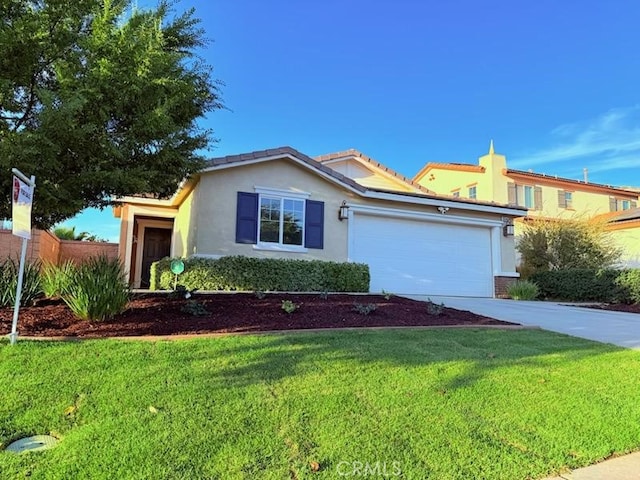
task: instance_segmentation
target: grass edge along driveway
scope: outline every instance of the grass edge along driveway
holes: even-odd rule
[[[0,343],[0,441],[4,444],[19,436],[51,432],[62,439],[56,449],[18,456],[0,450],[0,478],[152,478],[157,479],[234,478],[355,478],[365,472],[379,478],[508,479],[538,478],[568,468],[575,468],[640,448],[640,353],[548,332],[533,330],[471,330],[394,330],[246,336],[164,342],[102,340],[72,343],[23,341],[16,346]]]

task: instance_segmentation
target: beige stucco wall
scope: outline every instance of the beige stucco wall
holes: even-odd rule
[[[394,179],[392,176],[388,176],[381,173],[372,168],[369,168],[358,161],[353,159],[332,162],[328,162],[327,165],[334,170],[354,180],[364,186],[372,188],[384,189],[407,192],[416,191],[416,189],[405,183]]]
[[[427,173],[418,183],[434,192],[445,195],[452,195],[457,189],[460,193],[460,198],[468,198],[468,189],[471,184],[476,185],[477,194],[476,199],[481,200],[489,200],[491,196],[490,189],[490,177],[482,172],[454,171],[434,168]]]
[[[588,218],[597,215],[609,212],[609,195],[600,193],[575,190],[532,182],[531,183],[515,182],[524,185],[540,186],[542,194],[542,210],[529,210],[529,216],[536,216],[571,219],[578,218]],[[561,190],[572,191],[572,208],[567,208],[559,207],[558,202],[558,192]],[[509,178],[505,177],[505,191],[506,191]]]
[[[640,225],[636,225],[626,229],[622,229],[611,231],[610,234],[614,239],[617,245],[621,247],[623,251],[622,258],[622,266],[629,268],[640,268]]]
[[[230,168],[202,174],[200,182],[196,188],[197,194],[196,222],[198,226],[192,252],[199,255],[240,255],[264,257],[319,259],[324,260],[347,261],[347,222],[338,220],[337,212],[343,200],[348,200],[352,197],[346,190],[322,178],[305,168],[287,160],[277,160]],[[295,192],[305,192],[310,194],[309,200],[325,201],[324,249],[308,249],[307,253],[260,250],[255,245],[235,243],[237,191],[253,193],[256,186]]]
[[[195,198],[197,189],[191,191],[178,209],[174,222],[174,234],[173,238],[174,242],[173,250],[174,256],[182,257],[186,257],[195,252],[194,240],[197,232],[197,223],[194,221],[196,212]]]

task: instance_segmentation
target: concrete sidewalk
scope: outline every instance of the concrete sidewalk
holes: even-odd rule
[[[439,297],[433,296],[430,300],[436,303],[443,303],[448,307],[465,310],[496,319],[518,323],[529,326],[538,326],[544,329],[574,336],[634,349],[640,349],[640,314],[600,310],[559,303],[542,301],[520,301],[486,298],[452,297]],[[418,300],[427,300],[427,296],[415,295],[408,296]]]
[[[636,452],[631,454],[611,459],[597,464],[582,468],[554,477],[548,477],[542,480],[640,480],[640,452]]]

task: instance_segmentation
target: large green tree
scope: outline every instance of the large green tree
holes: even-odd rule
[[[127,0],[0,0],[0,218],[9,218],[11,206],[11,167],[16,167],[29,175],[35,175],[37,185],[33,212],[35,225],[45,228],[72,216],[86,207],[106,207],[114,197],[142,193],[162,197],[173,193],[180,181],[201,168],[203,158],[197,153],[211,142],[211,132],[198,127],[196,121],[208,112],[221,107],[218,84],[212,77],[212,69],[196,55],[196,50],[207,44],[193,10],[174,16],[171,5],[162,0],[155,9],[138,10]]]

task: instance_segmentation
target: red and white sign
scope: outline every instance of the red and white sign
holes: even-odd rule
[[[13,179],[12,212],[12,234],[25,239],[31,239],[31,214],[33,195],[33,187],[22,181],[14,175]]]

